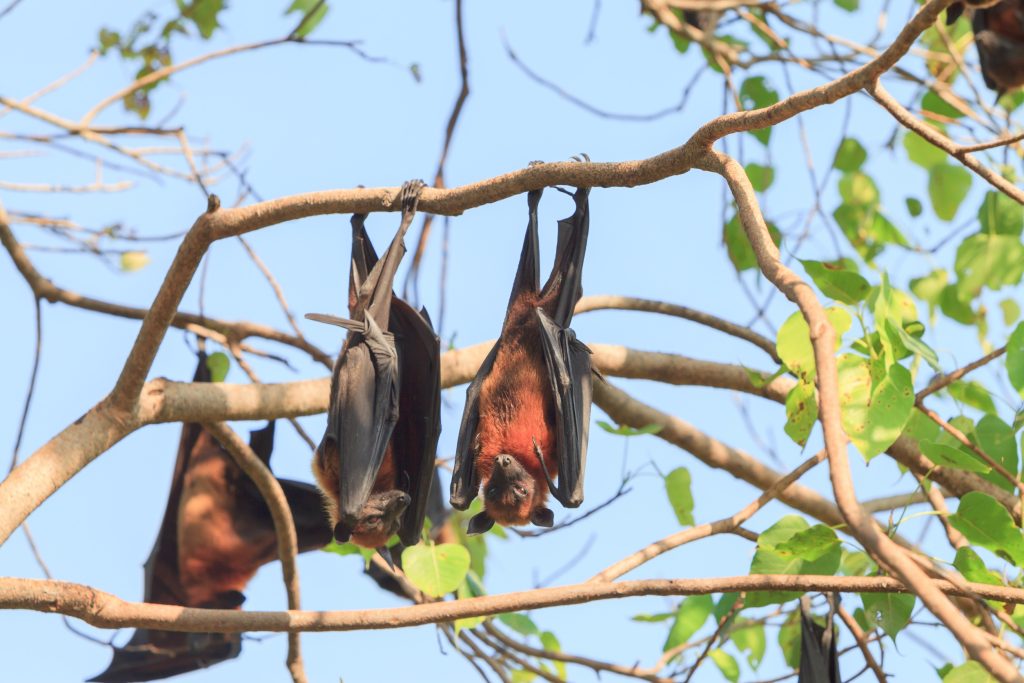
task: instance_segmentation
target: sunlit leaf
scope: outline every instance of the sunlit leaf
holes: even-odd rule
[[[972,179],[971,173],[961,165],[939,164],[931,168],[929,174],[928,190],[934,212],[942,220],[949,221],[953,219],[970,188]]]
[[[983,493],[972,491],[962,497],[956,513],[949,516],[949,522],[973,544],[986,548],[1009,560],[1019,567],[1024,563],[1024,539],[1019,528],[1014,524],[1009,512],[993,498]]]
[[[904,135],[903,144],[908,156],[912,162],[925,169],[930,169],[934,166],[944,163],[947,157],[946,153],[925,140],[915,133],[909,131]]]
[[[842,172],[849,172],[859,170],[867,158],[867,152],[857,139],[851,138],[844,138],[837,149],[833,164],[833,167]]]
[[[465,578],[470,566],[470,555],[468,550],[460,545],[448,543],[443,544],[421,543],[405,549],[402,553],[402,568],[409,580],[420,590],[433,597],[441,597],[456,590]]]
[[[867,280],[854,270],[848,269],[848,264],[841,262],[834,263],[805,260],[801,262],[805,270],[825,296],[847,304],[853,305],[865,298],[870,290],[870,286]]]
[[[687,642],[706,621],[711,613],[713,605],[712,597],[708,595],[696,595],[685,598],[681,603],[676,613],[676,617],[662,651],[669,650],[683,643]]]
[[[774,169],[769,166],[765,166],[754,163],[750,163],[745,166],[745,170],[748,177],[754,190],[758,192],[764,192],[771,186],[774,179]]]
[[[689,471],[685,468],[681,467],[675,469],[665,476],[665,487],[671,505],[679,523],[684,526],[692,525],[694,521],[692,513],[694,505],[691,489],[691,477]]]
[[[123,272],[133,272],[142,269],[150,263],[150,258],[146,252],[142,251],[126,251],[120,255],[120,267]]]
[[[983,286],[995,291],[1006,285],[1016,285],[1024,274],[1024,249],[1019,238],[1009,235],[978,233],[967,238],[962,242],[957,250],[954,267],[959,279],[957,286],[961,299],[968,300],[978,296]]]
[[[310,34],[322,21],[328,10],[328,4],[324,2],[318,5],[319,0],[295,0],[285,13],[287,14],[297,12],[306,17],[303,21],[301,27],[298,27],[295,33],[295,37],[300,38],[304,38]],[[309,13],[316,6],[316,10],[310,16]]]
[[[897,635],[909,622],[916,599],[914,595],[891,593],[864,593],[860,594],[867,622],[882,629],[886,634],[895,639]]]
[[[790,391],[786,400],[786,413],[787,419],[784,429],[785,433],[799,445],[804,447],[818,416],[818,406],[813,383],[801,379]]]
[[[710,658],[716,665],[724,677],[733,683],[738,681],[740,673],[739,666],[735,659],[731,655],[720,649],[713,649],[708,653]]]
[[[206,365],[211,374],[211,382],[223,382],[226,377],[230,367],[230,361],[227,355],[221,352],[216,352],[206,357]]]
[[[996,679],[990,675],[984,667],[978,662],[972,660],[952,669],[942,677],[942,683],[995,683]]]

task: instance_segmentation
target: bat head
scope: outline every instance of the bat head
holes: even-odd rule
[[[389,538],[398,532],[403,514],[411,502],[409,494],[399,490],[373,493],[363,507],[358,518],[353,520],[340,520],[335,529],[335,538],[343,542],[339,535],[362,547],[377,548],[384,546]]]
[[[531,523],[541,526],[550,527],[553,523],[553,513],[543,505],[547,489],[542,486],[538,487],[537,480],[518,459],[508,454],[499,454],[493,458],[493,468],[482,484],[484,504],[485,510],[470,520],[469,533],[481,533],[487,531],[496,522],[503,525],[523,525]]]

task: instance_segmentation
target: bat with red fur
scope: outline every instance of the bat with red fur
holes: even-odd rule
[[[484,510],[470,519],[469,533],[482,533],[495,524],[553,526],[553,514],[546,504],[548,491],[565,507],[578,507],[583,499],[583,485],[592,390],[590,352],[569,327],[576,304],[581,295],[581,275],[589,228],[588,189],[580,188],[574,193],[575,213],[558,223],[558,240],[553,268],[544,286],[540,287],[537,207],[542,191],[528,192],[529,222],[501,334],[469,388],[458,440],[450,500],[453,507],[464,511],[478,494],[482,493]]]
[[[379,260],[364,229],[365,214],[352,217],[353,242],[349,286],[350,319],[310,313],[306,318],[346,328],[350,331],[333,369],[327,428],[314,456],[313,468],[331,514],[335,540],[377,549],[390,561],[385,543],[396,532],[405,546],[419,542],[425,516],[440,429],[440,342],[425,311],[417,311],[391,291],[396,270],[405,252],[403,238],[412,221],[422,181],[403,184],[401,224],[386,253]]]
[[[988,88],[997,92],[1000,97],[1006,92],[1024,85],[1024,0],[1003,0],[995,4],[988,2],[976,2],[956,3],[947,8],[946,24],[953,24],[965,10],[965,6],[971,10],[972,27],[984,82]]]
[[[145,602],[222,609],[238,609],[245,600],[242,592],[259,567],[278,558],[275,531],[270,513],[257,487],[219,444],[200,424],[184,423],[167,506],[153,550],[145,564]],[[137,629],[126,646],[115,648],[111,665],[90,681],[116,683],[162,679],[209,666],[239,655],[241,647],[241,634],[191,633]],[[321,548],[331,540],[330,526],[316,487],[301,482],[279,479],[292,511],[300,552]],[[250,446],[268,467],[273,446],[274,422],[250,435]],[[211,379],[204,352],[199,354],[199,362],[193,382],[207,382]]]

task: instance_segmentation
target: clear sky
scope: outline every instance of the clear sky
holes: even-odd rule
[[[155,97],[153,121],[182,104],[175,120],[217,149],[248,148],[249,181],[265,199],[318,189],[397,185],[407,178],[431,179],[458,84],[451,1],[388,4],[335,2],[315,37],[363,40],[364,50],[399,65],[367,63],[345,49],[291,45],[230,57],[175,76]],[[593,116],[531,81],[508,58],[501,43],[506,38],[526,63],[567,90],[609,111],[642,114],[672,106],[703,61],[694,48],[680,56],[662,31],[651,35],[635,3],[602,3],[594,41],[584,45],[593,6],[591,2],[465,3],[471,91],[445,169],[449,186],[471,182],[522,167],[532,160],[561,160],[585,151],[596,161],[644,158],[680,144],[702,123],[723,111],[719,76],[706,73],[681,112],[642,124]],[[754,313],[721,244],[722,180],[695,171],[647,187],[593,190],[584,292],[633,295],[684,304],[747,325]],[[730,515],[758,495],[756,490],[649,435],[626,440],[592,428],[585,510],[615,493],[623,470],[642,470],[629,495],[584,523],[539,539],[492,540],[486,588],[495,593],[584,580],[613,561],[678,528],[657,473],[685,465],[692,473],[698,523]],[[159,424],[134,433],[86,468],[29,518],[40,548],[56,577],[95,586],[129,600],[142,599],[142,570],[163,512],[180,426]],[[42,371],[22,450],[23,458],[84,412],[111,387],[139,323],[44,303]],[[526,197],[517,197],[452,218],[444,337],[461,346],[493,338],[499,329],[526,222]],[[166,4],[26,0],[0,23],[0,94],[21,98],[82,62],[102,26],[125,30],[139,12]],[[403,630],[302,636],[310,681],[468,680],[477,674],[428,626]],[[343,312],[349,248],[347,216],[328,216],[267,228],[249,239],[281,282],[295,312]],[[718,390],[613,379],[615,384],[786,472],[806,457],[783,433],[784,408]],[[94,227],[119,221],[147,236],[184,231],[206,205],[198,190],[177,181],[145,181],[121,195],[34,195],[0,191],[7,209],[67,216]],[[668,626],[630,622],[630,615],[672,609],[675,599],[643,598],[540,611],[532,618],[558,635],[566,651],[627,663],[656,661]],[[0,614],[0,678],[14,682],[82,681],[107,667],[109,651],[69,634],[56,616],[25,612]],[[685,321],[634,313],[597,312],[579,316],[573,325],[581,339],[774,370],[762,351]],[[950,228],[927,213],[912,223],[902,206],[905,195],[925,196],[925,175],[884,146],[895,124],[863,96],[854,97],[850,128],[871,152],[870,164],[889,215],[916,240],[930,244]],[[5,256],[0,256],[1,356],[8,360],[0,393],[0,453],[12,448],[33,350],[31,294]],[[34,252],[37,267],[59,285],[98,298],[145,307],[151,300],[173,256],[173,242],[153,245],[151,265],[135,273],[120,273],[89,257]],[[269,288],[235,240],[212,247],[205,304],[208,315],[286,326]],[[361,575],[357,559],[314,552],[299,558],[304,608],[348,609],[402,605]],[[795,120],[776,128],[770,149],[778,180],[764,198],[765,212],[790,236],[783,249],[790,254],[813,197]],[[748,573],[753,546],[733,537],[708,539],[662,556],[628,578],[729,576]],[[293,22],[279,19],[286,3],[236,3],[224,16],[224,27],[209,44],[179,43],[176,60],[222,46],[281,36]],[[133,68],[110,58],[39,104],[72,120],[132,78]],[[284,680],[285,637],[245,642],[242,657],[181,681]],[[94,176],[89,162],[53,155],[37,159],[0,159],[0,180],[86,184]],[[818,178],[830,165],[848,107],[843,102],[805,116]],[[915,484],[883,456],[867,467],[852,453],[858,493],[865,498],[911,491]],[[903,680],[927,680],[940,660],[903,634],[884,665]],[[311,480],[308,449],[282,421],[273,462],[277,475]],[[181,331],[170,331],[150,375],[187,380],[195,362]],[[281,609],[285,603],[278,564],[262,569],[247,591],[249,609]],[[437,221],[421,282],[422,300],[437,320],[442,221]],[[945,327],[939,352],[946,369],[980,355],[973,332]],[[0,574],[41,577],[20,531],[0,551]],[[941,251],[930,260],[900,254],[882,262],[898,287],[951,258]],[[462,387],[445,391],[440,455],[452,454],[465,392]],[[551,262],[554,220],[571,212],[569,199],[550,190],[541,205],[544,264]],[[874,9],[856,19],[823,5],[822,17],[843,34],[863,40],[874,31]],[[323,368],[298,359],[295,372],[272,362],[253,361],[265,382],[323,376]],[[815,221],[799,257],[835,257],[830,229]],[[759,674],[743,664],[743,681],[779,675],[775,628],[768,631],[770,653]],[[728,151],[764,164],[766,149],[747,135],[728,140]],[[367,224],[378,247],[393,235],[397,215],[374,215]],[[335,330],[302,321],[307,335],[333,353],[341,341]],[[958,649],[937,629],[925,629],[930,644],[959,662]],[[776,295],[766,315],[776,328],[794,309]],[[759,532],[784,513],[773,503],[748,525]],[[11,115],[0,121],[0,130],[49,130]],[[748,274],[743,281],[761,302],[771,285]],[[954,225],[969,221],[980,196],[977,184]],[[908,521],[901,531],[916,541],[929,517]],[[782,94],[788,86],[780,69],[760,70]],[[820,467],[803,480],[827,492],[826,468]],[[16,235],[25,242],[45,242],[33,229],[19,225]],[[100,117],[103,124],[128,122],[116,106]],[[823,198],[828,212],[838,205],[834,178]],[[793,86],[806,87],[822,80],[792,71]],[[228,179],[214,189],[230,202],[237,187]],[[181,308],[196,311],[199,288],[191,287]],[[718,671],[707,663],[694,680],[718,681]],[[924,545],[948,556],[932,528]],[[324,417],[301,420],[318,439]],[[404,65],[417,63],[424,79],[417,85]],[[570,679],[587,681],[593,674],[577,668]],[[893,12],[904,17],[913,3],[899,2]],[[248,381],[236,366],[227,380]],[[817,429],[805,453],[821,445]],[[762,320],[754,329],[775,336]],[[26,147],[2,142],[0,151]],[[753,433],[740,415],[747,408]],[[860,667],[850,658],[847,676]]]

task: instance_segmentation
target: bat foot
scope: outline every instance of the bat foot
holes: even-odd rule
[[[425,185],[424,181],[420,179],[414,179],[403,182],[399,195],[399,199],[403,213],[415,212],[419,197]]]
[[[386,546],[381,546],[376,549],[379,556],[384,559],[391,571],[395,573],[396,569],[390,549]]]
[[[580,163],[590,163],[591,159],[587,153],[582,152],[578,155],[574,155],[570,158],[574,161]]]
[[[533,167],[537,166],[542,165],[545,163],[547,163],[542,160],[533,160],[528,163],[528,167]]]

